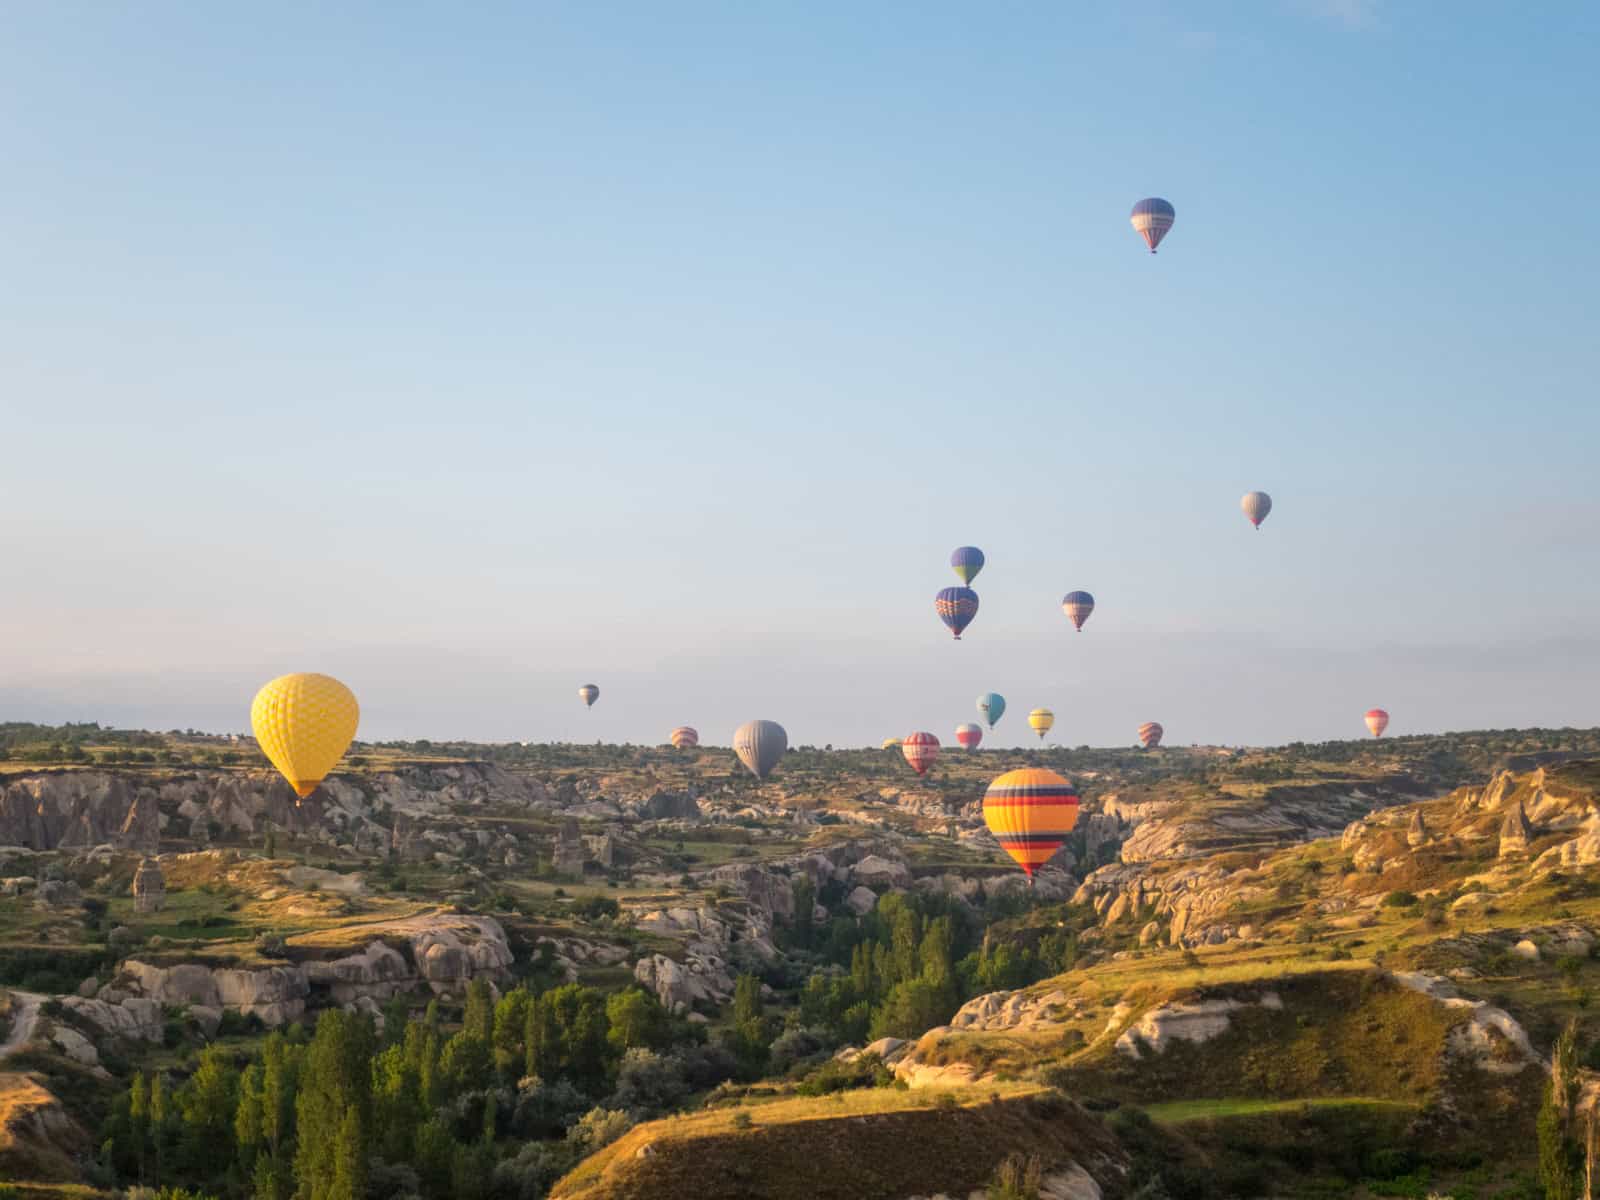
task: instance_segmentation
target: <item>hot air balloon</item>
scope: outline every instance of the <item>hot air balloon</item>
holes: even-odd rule
[[[951,587],[940,590],[935,599],[936,611],[940,618],[952,632],[956,640],[960,639],[961,634],[976,615],[979,605],[979,599],[976,592],[966,587]]]
[[[1135,203],[1130,216],[1132,227],[1146,242],[1151,254],[1155,254],[1157,247],[1175,222],[1175,209],[1168,201],[1158,198],[1148,198]]]
[[[1241,501],[1241,507],[1244,513],[1254,526],[1258,529],[1271,510],[1273,502],[1267,493],[1260,491],[1253,491],[1246,494]]]
[[[690,748],[698,747],[698,732],[693,727],[681,726],[674,729],[670,736],[671,744],[677,749]]]
[[[919,776],[924,775],[938,757],[940,744],[936,736],[928,732],[918,731],[907,736],[902,742],[901,749],[906,761]]]
[[[360,710],[355,696],[342,682],[323,674],[299,673],[281,676],[264,685],[255,696],[251,708],[251,723],[257,742],[269,760],[280,771],[301,799],[309,797],[326,774],[338,763],[356,734]]]
[[[886,739],[882,743],[881,748],[885,750],[900,746],[902,742],[900,738],[891,737]]]
[[[759,779],[764,780],[781,759],[787,748],[787,736],[781,725],[769,720],[754,720],[741,725],[734,735],[733,746],[735,753],[748,769]]]
[[[1138,728],[1138,739],[1146,749],[1158,748],[1165,731],[1159,722],[1145,722]]]
[[[979,548],[971,546],[962,546],[953,551],[950,560],[950,565],[964,585],[969,585],[985,565],[985,556]]]
[[[964,749],[970,751],[976,749],[982,741],[983,733],[982,728],[975,724],[965,723],[957,726],[955,733],[956,742]]]
[[[1388,712],[1380,708],[1375,708],[1365,713],[1365,723],[1374,737],[1381,737],[1389,724],[1390,718]]]
[[[1033,710],[1029,713],[1028,722],[1030,726],[1042,740],[1053,725],[1055,720],[1053,712],[1048,709],[1040,707]]]
[[[592,707],[598,698],[599,690],[597,686],[593,684],[587,684],[582,686],[578,690],[578,695],[588,707]]]
[[[1095,605],[1094,596],[1084,591],[1072,591],[1063,598],[1062,605],[1063,611],[1072,622],[1079,633],[1084,623],[1093,612]]]
[[[983,695],[977,699],[976,706],[992,730],[995,724],[1002,716],[1006,707],[1004,696],[991,692]]]
[[[1078,794],[1067,779],[1048,769],[1026,768],[1004,773],[990,784],[984,797],[983,810],[987,825],[1002,847],[1026,873],[1031,883],[1034,871],[1050,859],[1076,824],[1079,802]]]

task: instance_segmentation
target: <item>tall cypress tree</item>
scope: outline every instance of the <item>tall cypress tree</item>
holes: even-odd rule
[[[370,1025],[336,1009],[323,1013],[307,1052],[300,1080],[296,1109],[297,1145],[294,1163],[298,1200],[350,1200],[349,1193],[340,1191],[359,1184],[363,1185],[370,1115],[372,1039]]]

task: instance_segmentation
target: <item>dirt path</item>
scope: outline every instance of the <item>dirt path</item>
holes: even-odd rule
[[[0,1046],[0,1059],[4,1059],[22,1048],[33,1037],[40,1006],[46,997],[34,993],[12,990],[11,994],[15,1001],[10,1037]]]

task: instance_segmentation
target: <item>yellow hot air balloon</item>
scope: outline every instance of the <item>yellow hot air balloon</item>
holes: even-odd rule
[[[1052,711],[1045,708],[1036,708],[1029,713],[1028,720],[1030,726],[1042,740],[1053,725],[1055,719]]]
[[[1026,768],[1002,774],[989,785],[983,801],[983,812],[987,825],[1001,846],[1025,872],[1031,884],[1034,872],[1051,858],[1074,827],[1078,816],[1079,795],[1067,779],[1048,769]]]
[[[343,684],[330,676],[314,673],[295,673],[276,678],[261,688],[251,705],[251,724],[259,746],[301,798],[308,797],[341,758],[356,734],[360,710],[355,695]]]
[[[886,738],[882,743],[882,749],[886,750],[901,746],[902,739],[895,737]]]

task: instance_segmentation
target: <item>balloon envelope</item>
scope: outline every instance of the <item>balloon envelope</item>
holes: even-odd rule
[[[975,724],[965,723],[958,726],[955,731],[956,742],[968,751],[973,750],[981,743],[983,735],[983,729]]]
[[[936,736],[928,732],[918,731],[907,736],[902,742],[901,749],[906,761],[919,776],[924,775],[939,755],[940,743]]]
[[[940,590],[935,599],[936,611],[940,618],[952,632],[958,641],[962,633],[978,612],[979,601],[977,593],[966,587],[951,587]]]
[[[983,810],[987,825],[998,841],[1031,879],[1036,869],[1050,859],[1077,823],[1079,796],[1067,779],[1048,769],[1028,768],[1004,773],[990,784],[984,797]]]
[[[1375,708],[1365,713],[1365,723],[1374,737],[1381,737],[1388,725],[1390,720],[1389,714],[1383,709]]]
[[[1259,529],[1262,522],[1270,513],[1272,506],[1272,500],[1267,493],[1259,491],[1253,491],[1246,494],[1241,500],[1241,509],[1254,526]]]
[[[1055,719],[1052,711],[1045,708],[1036,708],[1029,713],[1028,722],[1030,726],[1042,740],[1054,723]]]
[[[1135,203],[1130,216],[1131,225],[1145,241],[1151,253],[1156,253],[1157,247],[1175,222],[1175,210],[1169,202],[1160,198],[1148,198]]]
[[[741,762],[759,779],[764,780],[781,759],[787,748],[787,736],[783,728],[775,722],[768,720],[753,720],[740,726],[734,736],[733,747]]]
[[[297,673],[278,677],[260,688],[251,705],[251,725],[260,748],[302,799],[309,796],[343,755],[356,734],[360,710],[354,694],[345,685],[330,676],[314,673]]]
[[[1160,722],[1145,722],[1138,728],[1138,738],[1142,745],[1147,749],[1158,747],[1164,734],[1164,730]]]
[[[985,556],[979,548],[971,546],[962,546],[953,551],[950,560],[950,565],[964,585],[969,585],[985,565]]]
[[[698,747],[698,732],[693,727],[681,726],[674,729],[670,736],[671,744],[677,749]]]
[[[902,743],[900,738],[891,737],[883,740],[881,748],[886,750],[892,748],[900,746]]]
[[[1093,612],[1095,605],[1094,596],[1084,591],[1072,591],[1063,598],[1062,607],[1064,612],[1072,622],[1076,630],[1080,632],[1084,623]]]
[[[983,695],[977,699],[976,706],[991,729],[1002,716],[1006,708],[1006,702],[1003,696],[996,693],[991,692]]]
[[[587,684],[582,686],[578,690],[578,695],[588,707],[592,707],[599,695],[599,690],[597,686],[592,684]]]

